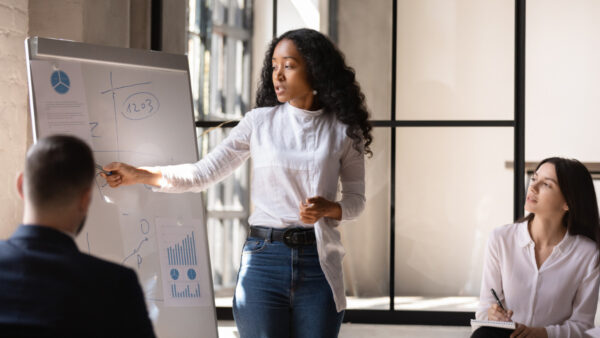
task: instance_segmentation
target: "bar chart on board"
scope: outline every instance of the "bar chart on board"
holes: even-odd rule
[[[197,259],[195,247],[195,239],[193,229],[190,234],[186,234],[186,236],[181,242],[167,248],[167,253],[169,265],[197,265]]]
[[[165,304],[175,306],[189,306],[198,305],[203,294],[198,276],[199,268],[198,260],[197,235],[194,227],[182,225],[177,220],[157,219],[157,225],[159,225],[159,246],[163,276],[162,280]]]

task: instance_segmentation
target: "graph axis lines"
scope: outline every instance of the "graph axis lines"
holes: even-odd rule
[[[112,70],[109,74],[109,79],[110,89],[104,90],[99,93],[104,94],[111,93],[111,97],[113,102],[113,109],[115,124],[115,137],[117,145],[117,150],[115,151],[117,154],[117,158],[120,162],[120,149],[119,138],[118,119],[118,115],[116,103],[116,91],[123,89],[141,85],[148,85],[152,83],[151,81],[144,82],[131,84],[118,87],[114,87],[113,79],[113,75]]]
[[[152,83],[151,81],[146,81],[148,82],[137,83],[129,85],[127,85],[115,88],[108,89],[104,91],[101,92],[101,94],[105,94],[109,92],[118,90],[132,87],[140,85],[148,85]]]

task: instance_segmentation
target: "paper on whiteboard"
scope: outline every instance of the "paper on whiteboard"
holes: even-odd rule
[[[80,62],[55,62],[35,60],[30,61],[33,84],[35,95],[35,103],[38,126],[37,136],[42,137],[55,134],[65,134],[77,136],[86,142],[91,146],[91,140],[88,111]]]
[[[206,276],[200,276],[200,271],[207,271],[206,267],[201,268],[199,265],[201,256],[200,239],[198,235],[198,230],[202,223],[201,220],[192,220],[185,223],[179,219],[156,218],[156,220],[162,277],[163,297],[166,306],[206,306],[211,304],[210,293],[204,281]]]

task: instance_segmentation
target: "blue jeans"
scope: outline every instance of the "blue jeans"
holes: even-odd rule
[[[233,312],[237,327],[241,338],[282,338],[289,337],[300,338],[337,337],[345,311],[337,313],[331,289],[320,267],[316,245],[310,245],[293,248],[288,247],[282,242],[249,237],[244,245],[241,264],[233,302]]]

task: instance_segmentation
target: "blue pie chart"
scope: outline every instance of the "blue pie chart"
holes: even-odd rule
[[[195,270],[190,268],[187,272],[188,277],[190,280],[194,280],[196,278],[196,274]]]
[[[51,75],[50,81],[52,86],[56,92],[60,94],[64,94],[68,92],[70,88],[70,80],[66,73],[60,70],[55,70]]]
[[[179,277],[179,273],[177,269],[171,269],[170,272],[170,274],[173,280],[177,280]]]

